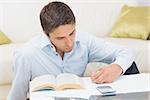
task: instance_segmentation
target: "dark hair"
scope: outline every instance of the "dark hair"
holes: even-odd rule
[[[72,11],[68,5],[62,2],[54,1],[56,2],[51,2],[45,6],[44,7],[41,11],[40,16],[41,25],[43,29],[43,30],[46,34],[47,35],[49,36],[49,33],[53,31],[53,30],[61,25],[71,24],[75,24],[75,17]]]

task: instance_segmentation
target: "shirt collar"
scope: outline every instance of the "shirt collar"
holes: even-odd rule
[[[52,44],[50,40],[46,35],[47,34],[41,34],[40,44],[41,48],[43,48],[49,45],[50,46],[52,46]]]

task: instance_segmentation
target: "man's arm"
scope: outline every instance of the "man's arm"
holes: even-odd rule
[[[88,40],[90,40],[89,51],[90,49],[89,58],[89,62],[104,62],[109,63],[111,64],[105,67],[100,69],[92,74],[91,77],[92,80],[97,83],[107,83],[112,82],[119,77],[119,75],[123,74],[131,65],[133,63],[134,59],[133,51],[121,46],[115,45],[111,43],[109,43],[103,40],[96,38],[93,37]]]
[[[121,67],[122,66],[120,66],[116,64],[111,64],[103,68],[101,68],[95,72],[93,72],[93,74],[91,76],[92,81],[96,83],[110,83],[117,79],[120,74],[121,76],[121,74],[123,71]]]
[[[24,56],[24,54],[19,52],[16,52],[14,56],[13,67],[14,71],[13,69],[15,75],[14,78],[11,89],[7,98],[7,100],[26,100],[27,96],[27,92],[29,91],[29,85],[31,73],[30,72],[30,61],[29,61],[27,56]]]

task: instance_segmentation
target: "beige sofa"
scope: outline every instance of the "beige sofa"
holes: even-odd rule
[[[13,2],[13,0],[12,1],[5,3],[6,4],[2,3],[1,2],[0,7],[4,6],[3,10],[8,13],[6,13],[0,14],[0,22],[4,22],[2,26],[1,24],[2,29],[10,38],[13,42],[10,44],[0,45],[0,100],[5,100],[9,90],[10,90],[12,80],[13,80],[12,66],[13,54],[14,50],[15,50],[21,47],[24,43],[35,35],[42,32],[40,25],[39,20],[37,17],[39,13],[41,7],[46,4],[47,1],[43,3],[38,0],[40,2],[33,2],[27,1],[21,2]],[[117,0],[107,1],[100,1],[98,0],[94,2],[92,0],[89,2],[85,2],[79,3],[79,1],[73,2],[72,1],[74,0],[70,0],[68,3],[73,9],[77,18],[77,29],[80,31],[84,31],[89,33],[93,33],[93,34],[110,42],[121,45],[128,47],[126,48],[131,48],[135,50],[136,58],[135,60],[137,64],[140,71],[140,72],[145,73],[149,72],[150,74],[150,62],[150,40],[131,39],[123,38],[111,38],[107,36],[108,31],[110,31],[112,26],[115,21],[120,9],[122,5],[126,3],[129,4],[137,4],[136,0],[129,0],[128,2]],[[34,8],[39,8],[37,9],[32,9]]]
[[[12,67],[13,53],[15,49],[19,48],[22,44],[20,43],[10,43],[12,44],[0,45],[0,100],[5,100],[7,96],[9,89],[10,91],[11,83],[13,78]]]

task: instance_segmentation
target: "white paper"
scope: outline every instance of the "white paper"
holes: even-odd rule
[[[96,84],[91,81],[89,77],[86,77],[82,78],[84,82],[85,86],[85,89],[73,89],[62,91],[48,91],[32,92],[30,95],[30,99],[33,100],[38,100],[33,98],[43,98],[42,100],[47,100],[45,99],[44,98],[56,97],[70,97],[83,98],[87,99],[92,95],[101,95],[101,93],[95,88],[98,86],[108,85],[112,87],[115,91],[116,89],[116,93],[124,93],[139,92],[150,91],[150,74],[148,74],[142,73],[144,74],[128,75],[120,76],[115,82],[107,84]]]
[[[111,84],[113,85],[111,85],[117,92],[118,93],[124,93],[137,92],[141,92],[150,91],[150,74],[139,74],[135,75],[129,75],[120,77],[118,80]]]

